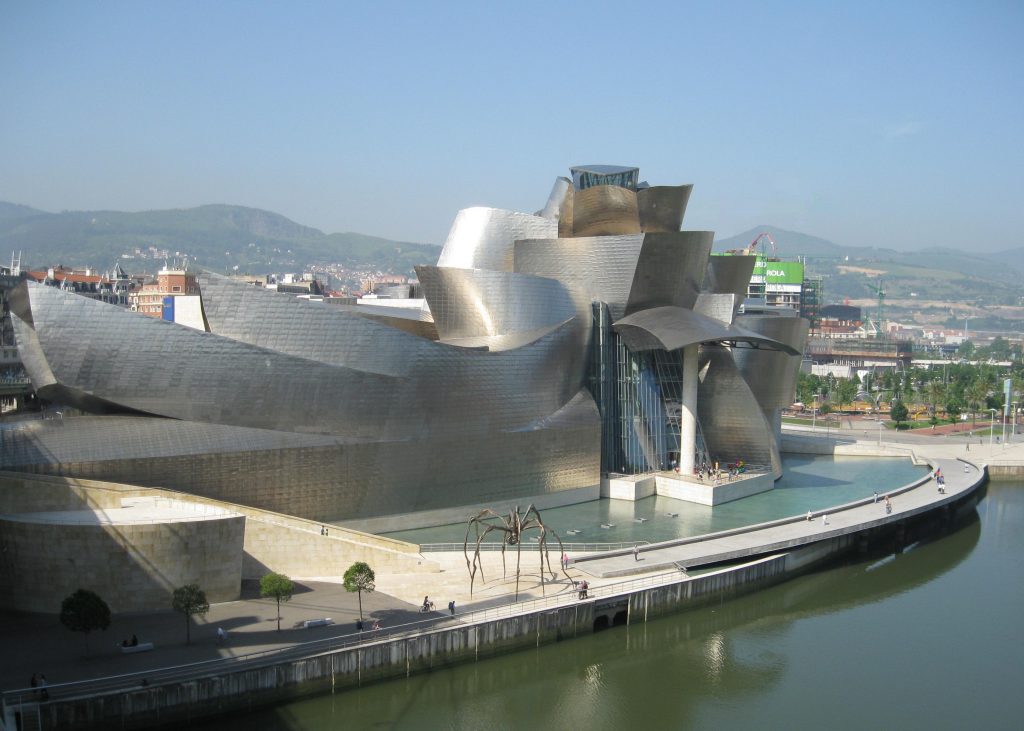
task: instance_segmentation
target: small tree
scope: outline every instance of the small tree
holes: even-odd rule
[[[82,632],[85,636],[86,655],[89,655],[88,634],[94,630],[105,630],[109,627],[111,615],[109,607],[103,599],[96,593],[85,589],[79,589],[64,599],[62,603],[60,615],[60,622],[71,631]]]
[[[343,583],[345,589],[349,592],[358,592],[359,612],[360,622],[363,618],[361,600],[361,596],[362,592],[372,593],[375,589],[375,574],[371,567],[364,562],[356,562],[345,572]]]
[[[280,605],[282,601],[288,602],[292,597],[294,586],[293,582],[285,575],[276,573],[269,573],[262,577],[260,583],[260,591],[262,597],[271,597],[276,599],[277,607],[277,630],[280,631],[280,623],[281,619],[280,610]]]
[[[897,430],[900,428],[902,422],[906,421],[909,412],[907,406],[901,401],[895,401],[891,403],[890,416],[893,421],[895,421]]]
[[[182,613],[185,619],[187,645],[190,644],[190,619],[192,615],[205,615],[210,607],[204,591],[196,584],[188,584],[174,590],[172,600],[172,607],[174,611]]]

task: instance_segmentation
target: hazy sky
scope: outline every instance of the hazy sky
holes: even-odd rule
[[[720,238],[766,223],[847,243],[908,249],[931,245],[988,250],[1024,246],[1024,4],[1021,0],[944,2],[525,2],[141,2],[0,0],[0,199],[41,208],[141,210],[227,203],[266,208],[328,232],[351,231],[440,244],[458,208],[481,204],[533,212],[543,206],[553,180],[575,163],[635,164],[651,184],[695,183],[685,228],[715,230]]]

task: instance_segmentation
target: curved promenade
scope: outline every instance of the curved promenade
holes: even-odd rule
[[[693,568],[786,551],[823,540],[890,524],[955,502],[978,486],[984,477],[984,471],[974,464],[953,458],[931,460],[933,469],[939,468],[946,477],[945,493],[939,493],[937,483],[930,475],[901,488],[882,492],[877,499],[868,498],[812,513],[808,516],[797,516],[712,534],[642,546],[637,561],[632,550],[623,550],[577,559],[575,566],[594,577],[614,577],[676,567]],[[891,513],[885,513],[884,496],[890,496]]]
[[[489,600],[494,606],[459,613],[455,618],[435,616],[427,626],[390,627],[390,635],[349,634],[240,657],[52,686],[49,698],[43,703],[30,688],[4,692],[4,721],[10,725],[16,713],[41,728],[142,728],[157,724],[179,724],[193,718],[245,709],[299,695],[356,686],[379,679],[401,676],[585,634],[607,625],[636,622],[782,581],[872,536],[930,512],[967,504],[986,478],[985,468],[948,453],[927,459],[947,477],[943,494],[930,476],[888,492],[893,510],[886,514],[882,492],[877,503],[871,497],[813,514],[811,520],[798,516],[714,534],[643,546],[637,560],[630,549],[578,557],[570,571],[577,578],[593,577],[589,598],[580,600],[566,582],[548,584],[557,592],[545,598],[517,602]],[[734,565],[691,575],[677,569],[710,566],[726,561]]]

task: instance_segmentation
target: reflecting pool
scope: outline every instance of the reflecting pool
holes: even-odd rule
[[[905,485],[927,474],[927,468],[914,466],[907,458],[830,457],[795,455],[783,455],[784,475],[771,491],[712,507],[656,496],[633,502],[618,500],[600,500],[541,511],[544,523],[566,542],[654,542],[709,533],[776,519],[835,506]],[[428,543],[463,542],[466,536],[466,523],[396,532],[386,535],[419,544]]]
[[[1024,596],[1024,482],[991,483],[977,509],[948,531],[900,553],[859,557],[749,595],[652,621],[460,666],[292,703],[192,728],[256,731],[314,731],[343,728],[537,731],[541,729],[643,729],[804,728],[1019,729],[1024,715],[1024,664],[1020,659],[1021,613]]]

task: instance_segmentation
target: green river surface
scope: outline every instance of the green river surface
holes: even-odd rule
[[[655,620],[461,666],[294,702],[192,728],[241,730],[404,729],[632,729],[824,728],[829,729],[1024,729],[1024,481],[991,482],[977,509],[950,531],[896,553],[858,557],[745,596]]]

